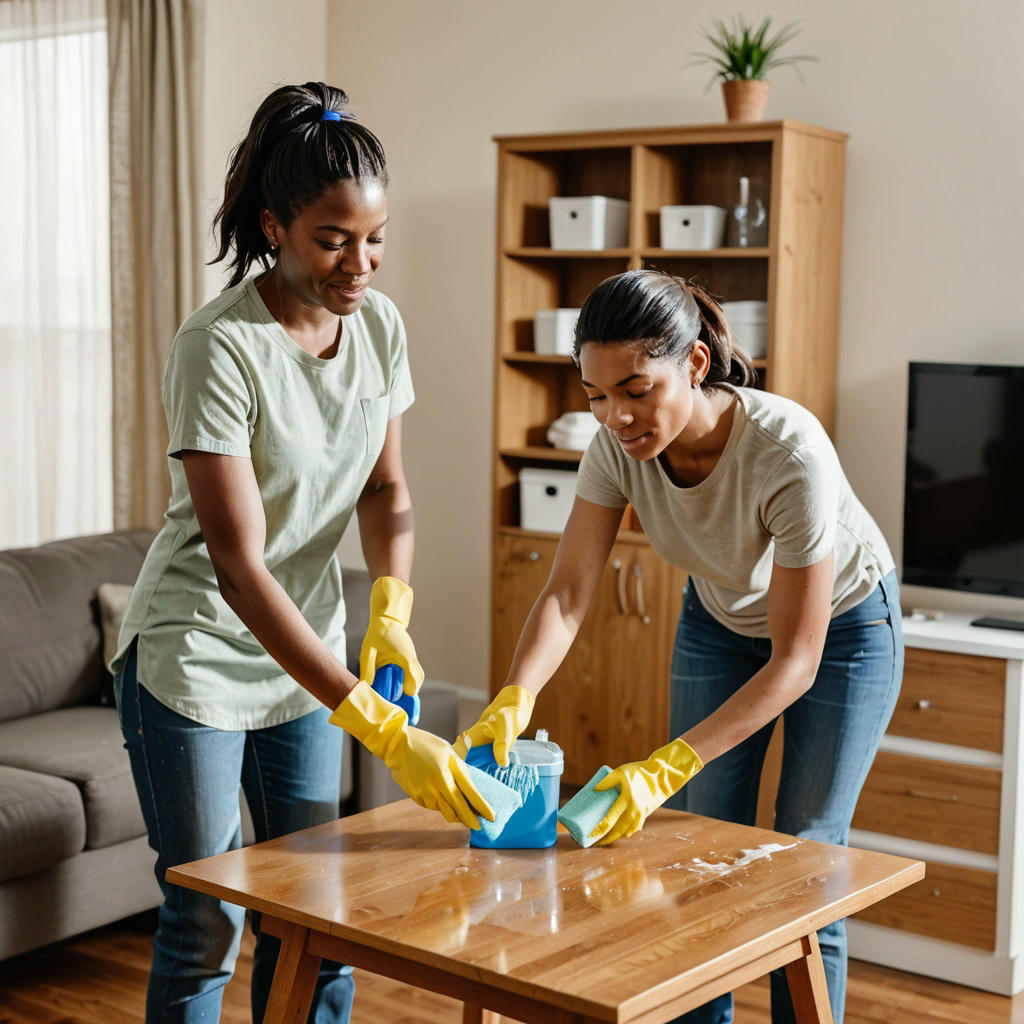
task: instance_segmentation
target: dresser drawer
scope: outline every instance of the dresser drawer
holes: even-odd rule
[[[888,730],[890,734],[998,752],[1002,751],[1006,663],[1003,659],[907,648],[902,690]]]
[[[880,752],[876,757],[859,799],[853,821],[853,828],[991,854],[998,854],[1001,774],[998,770]]]
[[[923,880],[886,898],[856,915],[856,919],[903,931],[910,932],[987,950],[995,949],[997,875],[992,872],[928,861]]]

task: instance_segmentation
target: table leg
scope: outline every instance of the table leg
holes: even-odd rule
[[[484,1009],[478,1005],[467,1003],[463,1003],[463,1011],[462,1024],[501,1024],[501,1014],[491,1010]]]
[[[786,975],[798,1024],[834,1024],[828,994],[825,973],[816,932],[802,939],[804,955],[786,965]]]
[[[264,1019],[264,1024],[305,1024],[313,996],[322,958],[310,954],[306,948],[309,930],[298,925],[276,921],[272,933],[280,936],[281,946]]]

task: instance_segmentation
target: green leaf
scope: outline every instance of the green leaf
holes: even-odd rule
[[[710,46],[710,52],[695,52],[690,55],[694,58],[684,66],[706,65],[714,70],[707,88],[717,80],[763,80],[768,72],[779,67],[790,66],[802,80],[797,63],[805,61],[813,61],[818,58],[807,55],[780,55],[779,51],[799,33],[798,22],[790,22],[771,34],[771,19],[768,15],[756,27],[735,14],[728,23],[721,19],[711,19],[711,31],[699,25],[698,30]]]

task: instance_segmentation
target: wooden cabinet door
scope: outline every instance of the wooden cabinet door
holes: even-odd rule
[[[669,670],[685,575],[659,558],[645,543],[619,542],[614,547],[583,626],[566,659],[540,695],[527,735],[542,727],[565,752],[564,782],[580,786],[603,764],[613,767],[627,761],[641,759],[668,740]],[[496,582],[492,660],[492,692],[503,684],[523,624],[548,577],[557,546],[557,538],[500,535]]]

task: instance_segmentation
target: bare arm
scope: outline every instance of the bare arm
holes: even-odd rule
[[[519,685],[536,696],[558,668],[568,651],[587,612],[616,537],[624,509],[598,505],[576,497],[547,582],[536,601],[522,630],[506,680],[506,685]]]
[[[404,473],[401,450],[401,416],[396,416],[388,422],[384,446],[356,505],[363,554],[371,577],[392,576],[408,583],[411,575],[414,541],[412,504]]]
[[[251,460],[247,458],[184,450],[182,457],[186,478],[200,528],[207,546],[222,596],[264,648],[285,671],[330,709],[338,707],[358,681],[326,646],[264,563],[266,525],[262,502]]]
[[[728,700],[705,719],[683,734],[682,738],[698,755],[705,764],[737,745],[774,719],[812,686],[820,662],[830,618],[833,581],[833,558],[830,554],[826,559],[806,568],[790,568],[774,565],[768,595],[767,620],[772,643],[772,652],[768,663]]]

